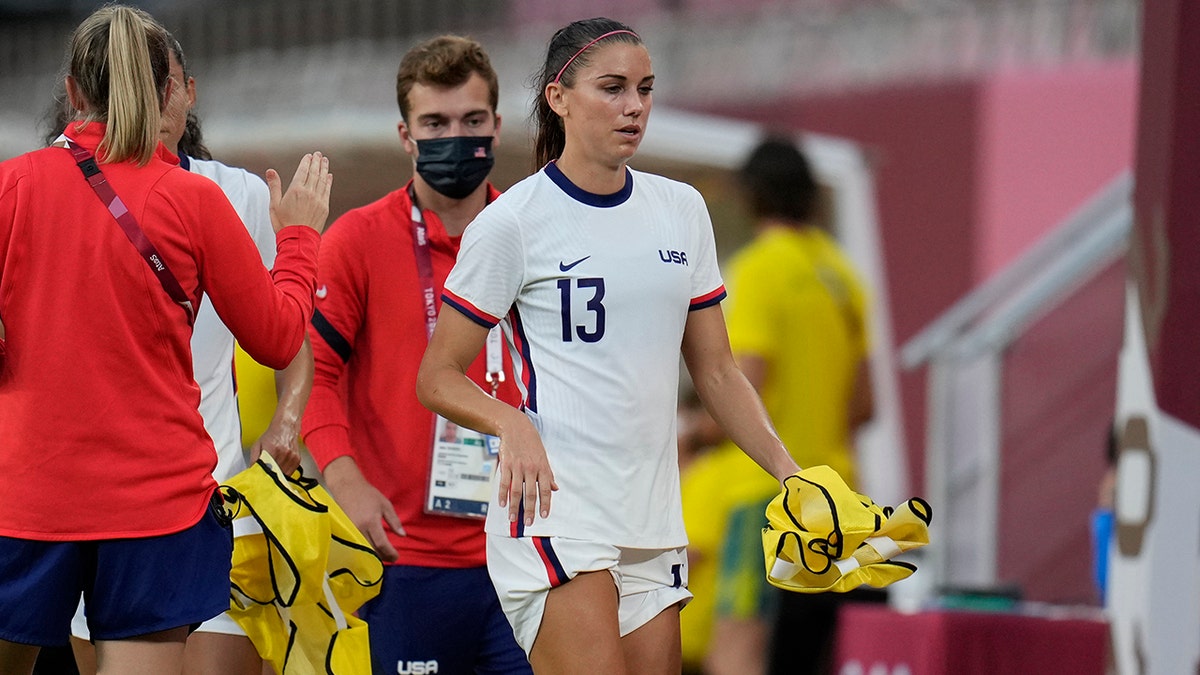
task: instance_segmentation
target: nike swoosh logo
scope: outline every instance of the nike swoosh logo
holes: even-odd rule
[[[559,264],[559,268],[561,272],[566,272],[570,270],[581,263],[590,258],[590,255],[582,258],[571,263],[567,264],[560,262]]]

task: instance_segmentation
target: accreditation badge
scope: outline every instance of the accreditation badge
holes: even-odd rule
[[[499,459],[500,439],[459,425],[439,415],[435,415],[435,427],[432,442],[432,457],[425,509],[426,513],[472,518],[486,518],[488,506],[493,496],[492,481]],[[489,332],[485,347],[487,369],[486,381],[494,398],[504,378],[501,345],[502,339],[499,327],[493,327]]]
[[[434,514],[473,518],[485,518],[492,493],[492,478],[498,463],[498,439],[460,426],[437,414],[432,448],[432,458],[425,512]]]

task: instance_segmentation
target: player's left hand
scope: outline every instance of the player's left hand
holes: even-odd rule
[[[277,463],[285,475],[291,475],[300,465],[299,431],[292,426],[278,420],[273,420],[264,434],[252,445],[250,453],[250,464],[255,463],[263,451],[267,452]]]

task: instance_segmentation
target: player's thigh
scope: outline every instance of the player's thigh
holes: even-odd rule
[[[210,507],[194,525],[180,532],[152,537],[97,541],[94,581],[90,590],[85,589],[85,614],[90,637],[94,642],[118,642],[129,639],[158,644],[158,638],[142,640],[142,636],[165,634],[178,627],[188,628],[199,624],[229,609],[230,570],[233,541],[231,528],[221,513],[215,492]]]
[[[40,647],[12,642],[0,639],[0,675],[28,675],[32,672],[39,653]]]
[[[568,582],[547,592],[541,625],[530,652],[530,662],[538,675],[586,675],[591,673],[621,675],[626,672],[617,618],[618,592],[611,573],[607,570],[580,573]]]
[[[197,631],[186,640],[183,675],[261,675],[263,667],[263,663],[248,636]]]
[[[50,646],[60,644],[69,635],[70,621],[82,591],[82,581],[88,572],[88,556],[93,545],[89,542],[49,542],[0,537],[0,639],[13,646],[6,648],[12,662],[25,659],[21,645]]]
[[[676,604],[662,610],[658,615],[621,639],[621,645],[627,672],[649,675],[670,675],[680,673],[682,667],[680,621],[680,606]]]
[[[181,672],[184,649],[188,633],[188,626],[179,627],[124,639],[96,641],[97,675],[125,675],[131,673],[168,673]]]
[[[620,589],[619,609],[618,613],[620,633],[624,638],[656,618],[665,610],[674,607],[680,609],[693,599],[688,587],[687,555],[684,547],[669,549],[620,549],[620,562],[613,571]]]
[[[96,675],[96,657],[95,648],[89,640],[72,635],[70,641],[77,668],[80,675]]]
[[[615,571],[620,559],[621,549],[606,543],[557,537],[528,537],[516,538],[488,535],[487,552],[488,572],[494,585],[494,589],[516,641],[526,653],[530,652],[544,623],[545,607],[549,594],[559,587],[570,584],[575,577],[583,573],[604,571],[609,575],[611,587],[617,588]]]
[[[687,587],[688,576],[686,550],[681,547],[672,549],[621,549],[621,562],[615,571],[621,587],[619,622],[623,654],[630,673],[679,673],[682,666],[680,618],[680,609],[693,598]]]

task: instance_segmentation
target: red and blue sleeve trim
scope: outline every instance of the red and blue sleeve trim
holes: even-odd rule
[[[689,311],[693,311],[713,306],[721,302],[728,295],[723,284],[720,287],[704,295],[694,298],[690,302]]]
[[[489,329],[500,323],[500,319],[492,316],[488,313],[481,310],[468,301],[446,290],[442,296],[442,302],[451,306],[479,325]]]
[[[532,537],[532,541],[542,560],[546,568],[548,577],[552,588],[558,587],[570,580],[552,546],[550,537]]]

